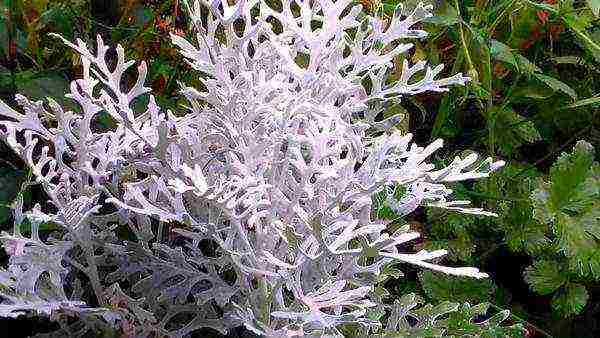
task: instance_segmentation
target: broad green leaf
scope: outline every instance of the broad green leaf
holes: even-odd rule
[[[23,80],[17,83],[18,91],[32,100],[45,100],[46,97],[50,97],[54,99],[65,108],[72,108],[73,104],[71,100],[65,99],[65,93],[69,92],[69,84],[63,77],[53,74],[49,74],[48,76],[40,77],[23,78]]]
[[[541,73],[542,71],[539,67],[525,57],[519,54],[515,54],[515,57],[519,66],[519,71],[522,73],[528,74]]]
[[[492,57],[496,60],[504,62],[510,64],[518,70],[519,66],[517,59],[510,47],[499,41],[495,40],[491,40],[490,51]]]
[[[43,29],[48,29],[53,32],[58,33],[65,37],[69,39],[73,37],[74,21],[73,15],[71,13],[73,12],[67,11],[61,7],[55,7],[43,12],[37,22],[36,30],[40,31]]]
[[[577,284],[570,284],[554,295],[552,302],[552,306],[555,311],[564,316],[571,316],[579,314],[585,306],[589,297],[587,290],[583,285]]]
[[[461,20],[456,9],[451,5],[449,1],[443,1],[441,5],[436,8],[435,15],[431,17],[424,20],[425,21],[436,25],[445,26],[451,26],[456,24],[460,22]]]
[[[533,75],[538,79],[547,85],[555,91],[559,91],[564,93],[568,95],[575,100],[577,99],[577,95],[575,91],[569,86],[563,82],[555,78],[542,74],[537,73]]]
[[[573,152],[569,154],[563,153],[552,167],[550,171],[550,176],[551,182],[541,185],[534,194],[538,196],[533,198],[536,203],[536,212],[541,208],[548,208],[549,212],[553,214],[559,213],[571,203],[577,202],[573,200],[578,194],[578,189],[582,189],[582,185],[586,180],[591,172],[594,158],[594,149],[590,144],[584,141],[579,141],[574,148]],[[547,221],[543,218],[542,221]]]
[[[495,112],[493,122],[488,126],[492,131],[495,143],[499,148],[503,154],[509,156],[513,154],[517,148],[526,143],[532,143],[541,140],[541,136],[537,130],[533,122],[527,120],[516,112],[510,107],[505,107],[501,111],[499,107],[495,107],[491,110]]]
[[[589,98],[580,100],[573,103],[565,107],[568,108],[577,108],[590,105],[600,105],[600,96],[597,96]]]
[[[524,279],[530,286],[532,290],[541,295],[546,295],[555,291],[568,281],[566,274],[555,261],[541,260],[536,262],[531,266],[527,267],[524,274]]]
[[[530,81],[525,84],[518,86],[513,93],[511,101],[514,103],[516,102],[525,101],[529,102],[532,100],[544,100],[549,98],[555,95],[554,91],[544,84],[540,83],[540,81]]]
[[[544,223],[550,224],[559,246],[568,259],[570,270],[581,276],[590,276],[600,279],[600,166],[593,161],[594,151],[593,146],[583,141],[579,141],[570,154],[562,154],[550,170],[550,182],[539,182],[537,189],[532,193],[531,198],[534,205],[534,217]]]

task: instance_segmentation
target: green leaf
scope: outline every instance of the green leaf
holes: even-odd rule
[[[549,76],[542,74],[535,73],[534,75],[536,78],[544,83],[555,91],[559,91],[564,93],[568,95],[575,100],[577,99],[577,95],[575,91],[569,86],[563,82],[559,80]]]
[[[521,203],[514,203],[502,207],[501,219],[501,223],[505,233],[505,241],[511,251],[516,252],[520,252],[524,251],[530,254],[539,254],[550,242],[546,235],[546,226],[532,219],[532,208],[529,206],[525,206]]]
[[[584,141],[579,141],[570,154],[563,153],[552,167],[550,171],[551,182],[543,184],[537,188],[533,199],[536,205],[536,211],[540,211],[543,208],[548,208],[549,212],[555,215],[569,207],[572,203],[577,203],[577,199],[584,197],[579,195],[579,191],[582,191],[584,183],[592,172],[592,166],[594,158],[594,149],[590,144]],[[593,195],[598,193],[598,188],[592,186],[590,193]],[[546,222],[546,218],[540,220]]]
[[[600,279],[600,166],[593,161],[594,151],[593,147],[585,141],[579,141],[571,154],[562,154],[550,170],[550,182],[539,182],[531,197],[534,207],[534,217],[544,223],[550,224],[561,250],[569,260],[569,266],[572,271],[582,276],[592,276]]]
[[[555,14],[559,13],[555,6],[552,5],[547,3],[540,3],[528,0],[526,0],[526,3],[535,8]]]
[[[518,70],[522,73],[528,74],[541,73],[542,71],[539,67],[525,57],[519,54],[515,54],[515,57],[517,61],[518,65]]]
[[[585,287],[579,284],[569,284],[563,289],[556,293],[552,301],[552,307],[555,311],[564,316],[571,316],[579,314],[585,306],[589,297],[588,293]]]
[[[488,317],[489,304],[484,303],[472,306],[468,303],[465,303],[456,311],[449,314],[447,322],[447,333],[443,336],[456,337],[480,337],[485,338],[490,337],[522,337],[524,333],[522,325],[518,324],[510,326],[502,325],[510,316],[510,312],[506,310],[501,311],[482,321],[481,318]]]
[[[70,15],[71,12],[67,11],[59,6],[58,6],[43,12],[37,22],[36,30],[40,31],[43,29],[48,29],[53,32],[58,33],[64,36],[68,39],[73,38],[74,19],[72,14]]]
[[[527,267],[524,274],[524,279],[530,286],[532,290],[541,295],[546,295],[555,291],[563,285],[568,282],[566,274],[555,261],[541,260],[536,262],[531,266]]]
[[[562,18],[565,23],[575,34],[575,35],[581,43],[584,48],[597,60],[595,61],[600,61],[600,45],[597,40],[591,37],[587,34],[587,28],[591,25],[591,21],[596,18],[591,17],[587,17],[583,15],[576,15],[574,11],[562,15]]]
[[[420,274],[421,284],[427,296],[433,300],[438,301],[451,300],[461,302],[482,302],[488,300],[495,291],[496,287],[490,279],[470,279],[446,275],[429,271],[425,271]]]
[[[594,224],[587,224],[581,221],[586,217],[577,218],[575,217],[570,217],[563,214],[558,219],[553,228],[555,235],[557,236],[559,245],[569,260],[569,267],[571,271],[583,277],[589,276],[595,279],[600,279],[600,246],[597,239],[599,228],[598,213],[596,210],[594,220]],[[600,203],[595,207],[600,209]]]
[[[437,7],[435,15],[424,20],[425,21],[436,25],[445,26],[451,26],[456,24],[460,22],[461,18],[459,17],[458,12],[448,1],[443,1],[441,5]]]
[[[491,40],[490,51],[492,57],[496,60],[504,62],[509,64],[518,69],[519,65],[516,57],[510,47],[499,41],[495,40]]]
[[[18,91],[22,94],[33,100],[45,100],[46,97],[50,97],[54,99],[65,108],[72,108],[73,104],[72,101],[65,99],[65,93],[69,92],[69,83],[62,77],[56,74],[48,74],[47,76],[39,77],[30,77],[32,78],[23,77],[22,80],[17,83]]]
[[[585,64],[585,60],[581,57],[577,56],[558,56],[556,57],[552,57],[551,60],[555,63],[560,65],[560,64],[581,65]]]
[[[510,107],[510,106],[506,106],[501,111],[499,107],[493,107],[491,108],[494,113],[493,123],[490,123],[489,127],[493,132],[495,144],[497,144],[503,154],[510,155],[514,153],[516,149],[525,143],[532,143],[541,140],[541,136],[537,130],[533,122],[527,120],[516,112]]]
[[[590,105],[600,105],[600,96],[597,96],[589,98],[580,100],[573,103],[565,107],[568,108],[577,108]]]
[[[512,252],[526,252],[532,255],[540,253],[551,241],[545,236],[549,229],[548,225],[544,224],[533,218],[533,207],[529,197],[532,191],[536,186],[536,179],[540,174],[535,170],[525,165],[521,165],[513,161],[496,173],[490,180],[477,182],[476,187],[489,195],[510,197],[498,202],[497,210],[499,214],[498,225],[504,233],[504,240]],[[513,178],[518,175],[518,179]]]

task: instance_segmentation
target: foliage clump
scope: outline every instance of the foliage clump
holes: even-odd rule
[[[476,154],[455,158],[445,167],[438,169],[426,159],[443,145],[440,139],[422,148],[411,142],[412,136],[393,129],[399,118],[378,118],[388,101],[425,92],[442,92],[469,79],[460,74],[439,79],[443,67],[405,60],[398,80],[390,81],[391,60],[414,47],[406,40],[424,38],[427,34],[415,25],[431,16],[431,7],[420,4],[408,11],[399,5],[387,26],[378,18],[364,15],[350,0],[286,1],[277,9],[262,1],[252,0],[229,5],[227,1],[186,3],[194,30],[192,42],[176,34],[170,37],[188,64],[199,73],[204,88],[180,87],[188,105],[184,112],[162,111],[152,94],[142,110],[134,109],[150,91],[145,85],[146,63],[138,64],[136,81],[128,85],[124,79],[135,62],[126,60],[123,47],[116,46],[116,60],[106,59],[110,49],[99,36],[92,50],[81,40],[64,42],[79,54],[83,68],[82,77],[72,82],[68,96],[79,108],[65,111],[55,100],[33,101],[19,94],[16,98],[23,114],[0,102],[2,139],[30,166],[35,181],[49,197],[48,203],[25,210],[19,196],[14,205],[14,230],[1,236],[2,245],[10,255],[9,268],[0,272],[1,294],[0,316],[13,317],[31,311],[58,319],[75,314],[80,320],[74,323],[63,320],[61,334],[78,335],[109,325],[129,336],[185,336],[196,330],[210,328],[223,333],[239,325],[264,336],[339,335],[345,327],[358,326],[358,333],[379,332],[385,314],[387,332],[403,332],[417,336],[462,332],[519,330],[498,325],[508,316],[505,311],[486,321],[475,318],[486,313],[486,307],[447,303],[419,308],[412,296],[392,305],[376,294],[374,286],[383,279],[382,271],[395,263],[409,264],[451,275],[481,278],[488,276],[475,268],[442,266],[435,263],[447,250],[404,252],[401,245],[420,236],[406,226],[390,232],[387,221],[373,218],[372,196],[383,191],[394,213],[406,215],[423,205],[479,215],[492,215],[461,200],[452,200],[447,183],[485,177],[504,164],[488,158],[481,161]],[[114,127],[98,130],[94,122],[101,115],[108,116]],[[53,232],[39,231],[48,222],[57,226]],[[390,191],[397,186],[404,187],[401,195]],[[31,228],[21,231],[26,220]]]

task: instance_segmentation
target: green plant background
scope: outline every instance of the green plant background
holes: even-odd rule
[[[424,25],[430,33],[429,39],[417,42],[409,60],[423,59],[447,65],[446,74],[464,72],[473,79],[467,86],[453,89],[446,95],[428,94],[401,101],[385,114],[407,114],[400,127],[415,134],[418,142],[428,142],[441,137],[446,141],[445,150],[436,155],[438,163],[466,151],[475,151],[505,159],[508,165],[488,180],[453,186],[455,194],[500,214],[497,218],[469,216],[429,209],[420,209],[408,219],[398,219],[379,197],[375,196],[378,217],[394,219],[394,226],[408,225],[424,233],[416,248],[449,248],[448,264],[466,264],[480,267],[492,276],[484,281],[459,279],[425,271],[414,271],[401,277],[391,272],[382,285],[382,294],[398,300],[411,291],[434,305],[443,307],[446,301],[476,303],[489,302],[496,311],[511,309],[510,322],[524,324],[527,337],[600,337],[600,172],[597,160],[600,136],[600,1],[541,0],[430,0],[437,14]],[[148,60],[150,65],[148,80],[163,107],[175,109],[180,103],[177,81],[199,85],[196,74],[191,73],[168,42],[170,33],[186,34],[186,22],[180,1],[99,0],[0,0],[0,99],[12,104],[16,92],[38,99],[51,96],[69,108],[73,106],[63,95],[80,70],[78,58],[47,34],[56,31],[68,39],[81,38],[89,42],[99,33],[108,41],[124,45],[129,58]],[[28,170],[4,145],[0,143],[0,222],[6,230],[10,219],[9,205],[20,192],[29,205],[44,195],[34,188],[20,189],[29,178]],[[365,10],[383,17],[390,17],[399,0],[361,0]],[[405,0],[405,7],[415,6],[416,0]]]

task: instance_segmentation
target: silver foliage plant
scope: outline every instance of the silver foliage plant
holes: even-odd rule
[[[12,317],[32,311],[60,321],[61,315],[78,316],[83,324],[69,325],[70,334],[83,333],[104,322],[133,337],[161,336],[182,337],[200,328],[211,328],[224,332],[241,325],[261,336],[281,337],[324,334],[338,336],[343,325],[358,324],[365,332],[378,330],[381,324],[367,316],[370,310],[390,308],[373,292],[383,269],[394,264],[409,264],[453,275],[482,278],[487,275],[471,267],[447,267],[434,263],[446,250],[403,252],[400,246],[420,236],[405,226],[394,232],[387,231],[388,221],[373,219],[372,195],[385,190],[395,212],[403,216],[424,205],[477,214],[491,214],[451,198],[446,183],[485,177],[504,163],[469,155],[438,170],[426,159],[443,145],[441,139],[421,148],[394,127],[399,118],[376,119],[389,101],[425,92],[444,92],[453,84],[463,85],[469,79],[460,74],[439,79],[443,67],[404,61],[398,80],[390,81],[392,60],[413,48],[407,40],[424,38],[427,33],[414,27],[431,15],[432,7],[421,4],[408,11],[400,5],[389,22],[365,15],[351,0],[284,0],[277,10],[261,0],[219,1],[186,1],[194,32],[193,42],[173,34],[171,38],[188,64],[198,72],[205,88],[181,87],[188,104],[184,112],[163,111],[150,93],[145,111],[134,111],[132,102],[151,92],[144,84],[147,68],[143,61],[137,66],[137,82],[129,87],[124,79],[135,62],[125,60],[123,47],[116,46],[116,60],[107,60],[108,47],[99,36],[93,49],[81,40],[66,43],[80,55],[83,68],[82,77],[72,82],[67,97],[78,103],[78,111],[66,111],[52,99],[33,101],[18,95],[21,114],[0,101],[0,128],[4,141],[22,157],[49,198],[48,204],[24,211],[20,197],[14,204],[14,231],[1,233],[1,243],[10,256],[9,267],[0,271],[1,316]],[[99,114],[108,114],[116,123],[112,130],[98,130],[94,122]],[[60,227],[48,235],[38,229],[45,222]],[[392,190],[400,185],[406,192],[397,200]],[[31,225],[27,237],[21,229],[26,221]]]

